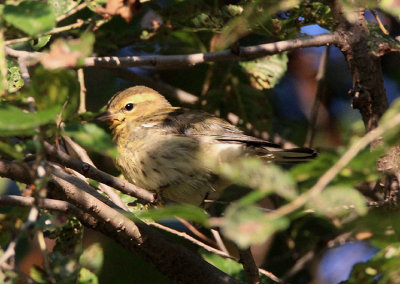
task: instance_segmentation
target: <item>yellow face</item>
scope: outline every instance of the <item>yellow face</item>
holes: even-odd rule
[[[110,128],[115,128],[127,121],[131,121],[143,116],[148,115],[158,110],[158,109],[171,106],[167,100],[164,97],[154,90],[150,88],[142,86],[135,86],[118,93],[111,98],[107,105],[107,111],[96,119],[110,123]]]

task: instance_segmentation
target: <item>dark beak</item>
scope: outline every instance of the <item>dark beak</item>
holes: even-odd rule
[[[112,114],[108,112],[105,112],[95,117],[94,120],[104,122],[109,122],[113,121],[114,117],[115,119],[115,114]]]

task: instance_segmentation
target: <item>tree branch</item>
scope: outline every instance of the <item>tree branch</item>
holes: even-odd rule
[[[61,195],[64,195],[67,201],[84,211],[89,213],[96,218],[99,222],[94,229],[104,233],[118,242],[124,247],[133,252],[137,253],[146,259],[165,275],[178,282],[189,283],[195,279],[199,283],[238,283],[237,281],[208,263],[187,249],[183,247],[170,242],[157,232],[152,229],[147,225],[137,220],[136,223],[81,189],[88,186],[85,182],[81,182],[78,186],[74,177],[66,179],[55,177],[49,184],[50,188]],[[84,218],[82,221],[85,225],[88,225]]]
[[[218,52],[199,53],[184,55],[165,55],[143,56],[111,57],[89,57],[84,60],[84,67],[105,67],[109,68],[126,67],[130,67],[151,66],[157,69],[177,68],[187,66],[192,66],[204,63],[233,60],[252,59],[265,56],[301,48],[328,45],[338,43],[338,35],[334,33],[332,34],[325,34],[309,37],[301,38],[245,47],[240,47],[238,54],[230,50],[216,51]]]
[[[334,33],[330,33],[320,35],[294,39],[275,42],[258,45],[244,47],[240,47],[238,51],[226,50],[214,52],[189,54],[185,55],[151,55],[147,56],[109,57],[89,57],[85,59],[83,64],[78,67],[97,67],[110,68],[133,67],[151,66],[156,69],[165,69],[192,66],[205,63],[238,60],[242,60],[253,59],[296,49],[310,47],[329,45],[335,45],[339,42],[338,34]],[[6,52],[9,56],[16,57],[24,56],[37,62],[43,54],[39,52],[31,53],[24,51],[19,51],[6,47]]]
[[[368,44],[369,31],[366,20],[364,16],[365,9],[359,9],[353,12],[354,21],[350,22],[344,14],[342,7],[341,1],[331,0],[330,3],[334,19],[337,24],[336,32],[338,33],[338,45],[343,53],[348,65],[353,78],[353,87],[350,93],[353,98],[353,108],[359,109],[367,132],[377,127],[379,119],[388,107],[388,103],[383,82],[383,76],[379,58],[373,54]],[[376,145],[377,141],[372,142],[372,146]]]
[[[105,184],[119,190],[124,193],[138,198],[147,202],[152,203],[156,202],[155,194],[152,193],[144,189],[135,186],[127,182],[110,175],[102,171],[97,169],[91,165],[80,161],[71,157],[67,154],[63,152],[58,150],[53,146],[46,142],[44,142],[43,145],[48,160],[55,162],[72,169],[80,173],[86,177],[90,178]]]

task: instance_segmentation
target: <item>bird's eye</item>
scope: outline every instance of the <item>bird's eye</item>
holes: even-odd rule
[[[129,111],[133,110],[134,106],[134,104],[133,103],[129,103],[125,105],[125,110]]]

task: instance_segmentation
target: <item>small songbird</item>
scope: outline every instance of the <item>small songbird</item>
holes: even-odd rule
[[[279,146],[270,142],[243,134],[239,129],[222,119],[204,112],[177,107],[173,107],[161,94],[150,88],[143,86],[134,86],[114,95],[108,103],[106,112],[97,119],[108,122],[113,132],[119,154],[116,160],[117,166],[127,180],[138,186],[157,193],[162,197],[175,202],[199,205],[206,199],[216,195],[230,184],[220,178],[215,170],[215,165],[225,162],[232,162],[241,157],[250,156],[257,156],[266,161],[286,163],[305,161],[316,156],[316,152],[308,148],[283,149]]]

